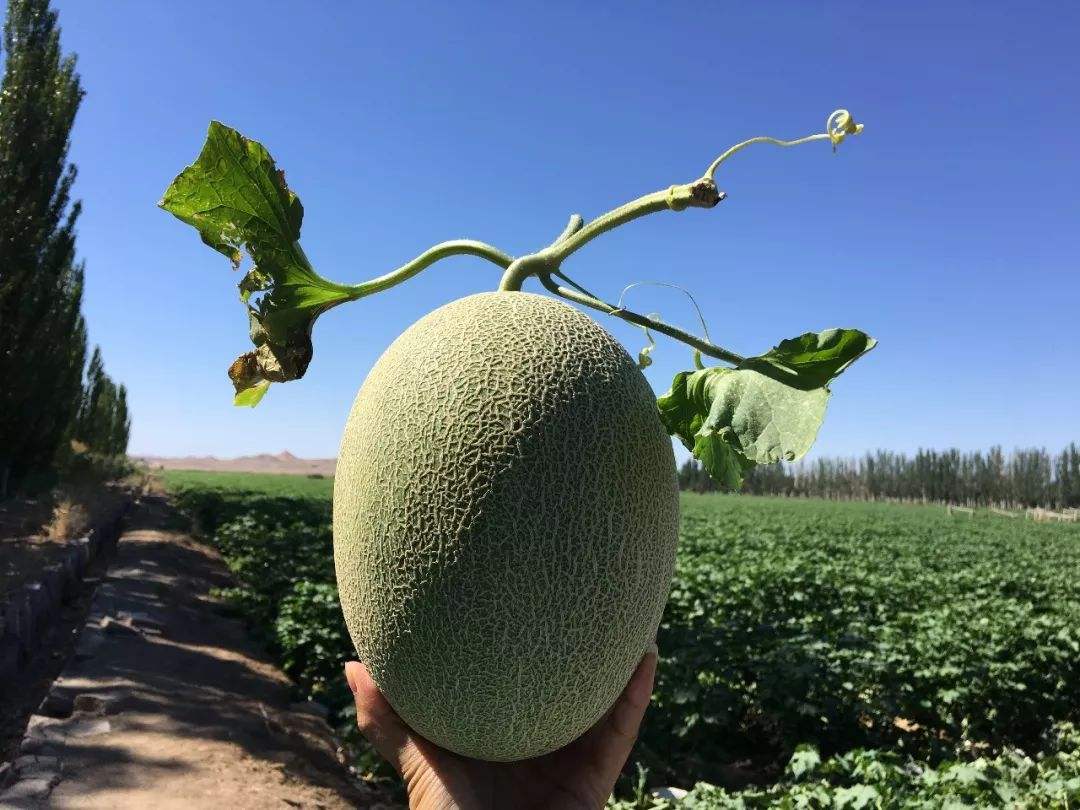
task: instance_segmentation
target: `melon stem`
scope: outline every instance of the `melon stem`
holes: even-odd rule
[[[443,242],[433,246],[409,262],[383,275],[358,284],[348,285],[353,298],[359,298],[388,289],[405,281],[421,272],[439,260],[456,255],[470,255],[485,259],[505,269],[513,265],[514,259],[499,249],[480,241],[463,239]]]

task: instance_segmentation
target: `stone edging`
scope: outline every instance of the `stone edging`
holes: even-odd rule
[[[60,618],[62,606],[78,595],[89,565],[101,555],[114,549],[120,534],[121,521],[132,501],[126,498],[111,515],[92,527],[86,536],[67,542],[67,549],[61,561],[45,567],[41,579],[23,585],[0,597],[0,689],[18,688],[23,670],[53,631]],[[37,806],[44,801],[61,778],[62,764],[57,757],[48,755],[41,742],[50,741],[60,732],[68,731],[75,735],[100,732],[99,726],[108,722],[99,716],[101,710],[96,706],[75,706],[75,715],[65,722],[46,717],[33,716],[20,749],[12,762],[0,764],[0,809]]]
[[[45,567],[40,579],[22,585],[0,596],[0,690],[18,687],[18,680],[25,666],[52,631],[60,614],[62,605],[77,594],[88,567],[100,554],[113,548],[119,535],[120,523],[130,503],[126,498],[113,515],[102,520],[83,537],[66,542],[67,548],[61,561]]]

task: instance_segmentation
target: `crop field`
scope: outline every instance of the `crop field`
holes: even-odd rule
[[[235,496],[246,492],[254,495],[305,498],[331,499],[333,487],[333,478],[269,473],[220,472],[177,470],[162,470],[156,472],[170,491],[217,491]]]
[[[941,508],[685,494],[682,503],[682,529],[675,582],[658,638],[661,657],[654,698],[633,757],[641,783],[630,777],[618,790],[620,809],[666,806],[649,798],[643,784],[695,788],[680,807],[837,807],[926,806],[1077,807],[1080,797],[1080,623],[1080,530],[1070,525],[1040,525],[983,515],[975,520],[951,518]],[[340,666],[353,653],[336,600],[330,524],[331,481],[289,476],[169,472],[165,482],[205,536],[221,550],[240,583],[228,593],[305,693],[328,705],[346,731],[351,720]],[[376,775],[389,775],[372,754],[361,754],[361,764]]]

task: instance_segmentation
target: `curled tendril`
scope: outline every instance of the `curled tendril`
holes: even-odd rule
[[[703,336],[706,340],[711,341],[703,314],[693,295],[682,286],[667,282],[651,281],[639,281],[627,285],[621,292],[615,308],[609,315],[616,315],[625,309],[623,302],[627,292],[636,287],[643,286],[657,286],[675,289],[686,295],[689,299],[695,310],[702,328]],[[658,314],[654,316],[656,320],[660,320]]]
[[[863,125],[855,122],[849,111],[840,108],[828,116],[826,123],[826,132],[814,134],[793,140],[783,140],[767,136],[760,136],[743,141],[731,147],[715,160],[706,171],[704,178],[714,181],[716,171],[722,163],[738,152],[752,145],[766,143],[781,147],[790,147],[826,139],[831,142],[834,151],[847,135],[858,135],[863,129]]]
[[[832,144],[834,152],[847,135],[858,135],[864,128],[863,124],[856,123],[850,112],[845,109],[839,109],[830,114],[826,123],[826,131]]]
[[[652,364],[651,354],[657,344],[650,331],[649,327],[641,326],[649,343],[649,344],[640,350],[638,356],[638,367],[642,369],[646,368]],[[652,313],[646,316],[653,320],[660,321],[659,313]]]

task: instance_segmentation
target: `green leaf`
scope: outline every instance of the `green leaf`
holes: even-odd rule
[[[661,419],[669,434],[677,436],[701,463],[721,489],[736,490],[741,487],[746,471],[756,465],[798,460],[809,451],[821,425],[830,393],[827,383],[876,345],[876,341],[860,331],[852,329],[832,329],[785,340],[764,355],[745,359],[736,369],[713,367],[677,373],[669,391],[657,399]]]
[[[959,764],[946,768],[941,780],[948,782],[954,782],[965,785],[984,784],[990,782],[990,779],[984,771],[979,768],[969,764]]]
[[[215,121],[210,124],[205,144],[195,163],[185,169],[172,183],[159,204],[166,210],[197,229],[205,243],[222,253],[238,266],[242,257],[240,248],[254,241],[269,249],[278,249],[299,239],[303,208],[297,196],[287,187],[283,173],[276,169],[273,159],[261,144],[247,139],[235,130]]]
[[[692,451],[710,475],[723,490],[736,491],[741,488],[745,472],[753,465],[740,453],[729,439],[730,429],[722,429],[719,433],[706,426],[695,435]]]
[[[234,405],[238,406],[255,407],[265,394],[270,384],[268,380],[264,380],[237,391],[234,397]]]
[[[880,806],[881,795],[875,787],[863,784],[847,787],[842,787],[837,789],[834,795],[835,808],[851,808],[851,810],[861,810],[872,807]]]
[[[257,349],[240,356],[228,371],[238,394],[234,404],[252,406],[259,401],[270,383],[302,378],[312,357],[311,331],[317,316],[334,306],[357,297],[355,289],[326,280],[314,271],[298,242],[304,209],[264,146],[219,122],[211,122],[203,149],[193,164],[180,173],[167,190],[158,205],[197,229],[204,243],[225,255],[237,269],[245,251],[255,264],[239,283],[240,297],[249,310],[250,336]]]
[[[711,367],[704,370],[677,374],[669,391],[658,399],[661,419],[669,433],[678,437],[703,465],[720,487],[733,490],[740,488],[745,471],[756,465],[800,459],[810,448],[821,425],[829,395],[828,389],[799,390],[754,371]]]
[[[812,774],[822,762],[819,751],[811,745],[801,744],[796,749],[787,766],[787,771],[797,780],[808,774]]]
[[[784,340],[763,355],[747,358],[737,368],[754,370],[793,387],[808,390],[825,386],[860,357],[874,348],[878,342],[860,330],[834,328],[817,333],[809,332],[794,338]]]

